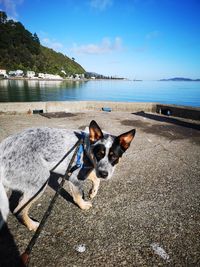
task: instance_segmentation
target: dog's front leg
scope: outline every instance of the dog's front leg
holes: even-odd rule
[[[92,181],[92,187],[89,193],[90,200],[91,199],[93,199],[96,195],[98,191],[100,183],[100,179],[98,179],[94,171],[93,171],[89,174],[88,179]]]
[[[76,177],[71,176],[69,180],[69,184],[72,195],[74,201],[81,209],[86,210],[87,210],[92,207],[92,203],[89,201],[85,201],[83,198],[83,191],[80,183]]]

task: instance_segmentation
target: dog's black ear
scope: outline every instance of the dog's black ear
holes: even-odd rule
[[[134,128],[133,130],[131,130],[127,132],[120,135],[116,138],[119,143],[121,147],[124,152],[128,149],[135,135],[136,131]]]
[[[89,134],[90,142],[94,143],[94,142],[98,141],[98,140],[103,138],[103,134],[100,128],[97,123],[93,120],[92,120],[89,126]]]

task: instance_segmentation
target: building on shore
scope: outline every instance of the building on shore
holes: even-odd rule
[[[63,78],[59,75],[50,74],[46,73],[45,74],[43,73],[38,73],[38,78],[42,79],[53,80],[62,80]]]
[[[49,74],[45,74],[45,79],[55,80],[59,80],[64,79],[59,75]]]
[[[45,78],[45,74],[43,73],[38,73],[38,78],[43,79]]]
[[[0,77],[7,78],[8,76],[5,69],[0,69]]]
[[[23,77],[24,76],[24,72],[21,70],[15,70],[13,71],[9,71],[8,74],[9,76],[14,77]]]
[[[23,70],[10,70],[7,75],[7,71],[4,69],[0,69],[0,77],[3,78],[17,79],[20,78],[36,79],[53,80],[63,80],[63,77],[57,74],[41,73],[42,72],[36,73],[34,72],[36,71],[29,70],[25,71],[25,74]],[[83,80],[85,79],[85,75],[83,74],[73,74],[71,75],[66,77],[66,79],[75,80]],[[67,75],[65,71],[63,70],[60,72],[66,76]]]
[[[34,78],[35,76],[35,72],[33,71],[27,71],[26,74],[27,78]]]

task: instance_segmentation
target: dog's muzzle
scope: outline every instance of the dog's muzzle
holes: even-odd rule
[[[106,171],[98,171],[99,177],[104,179],[108,177],[108,172]]]

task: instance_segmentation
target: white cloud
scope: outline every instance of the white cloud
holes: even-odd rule
[[[112,0],[90,0],[90,1],[89,3],[91,7],[97,9],[101,11],[106,9],[107,8],[112,6],[113,2]]]
[[[104,38],[100,44],[96,44],[90,43],[92,44],[81,45],[79,46],[76,44],[75,43],[71,49],[74,53],[81,54],[104,54],[116,51],[118,51],[122,50],[122,41],[120,37],[116,37],[113,42],[112,40],[111,42],[110,38]]]
[[[3,12],[4,10],[10,18],[15,19],[18,17],[17,8],[17,6],[23,3],[23,0],[0,0],[0,4],[2,5]]]

